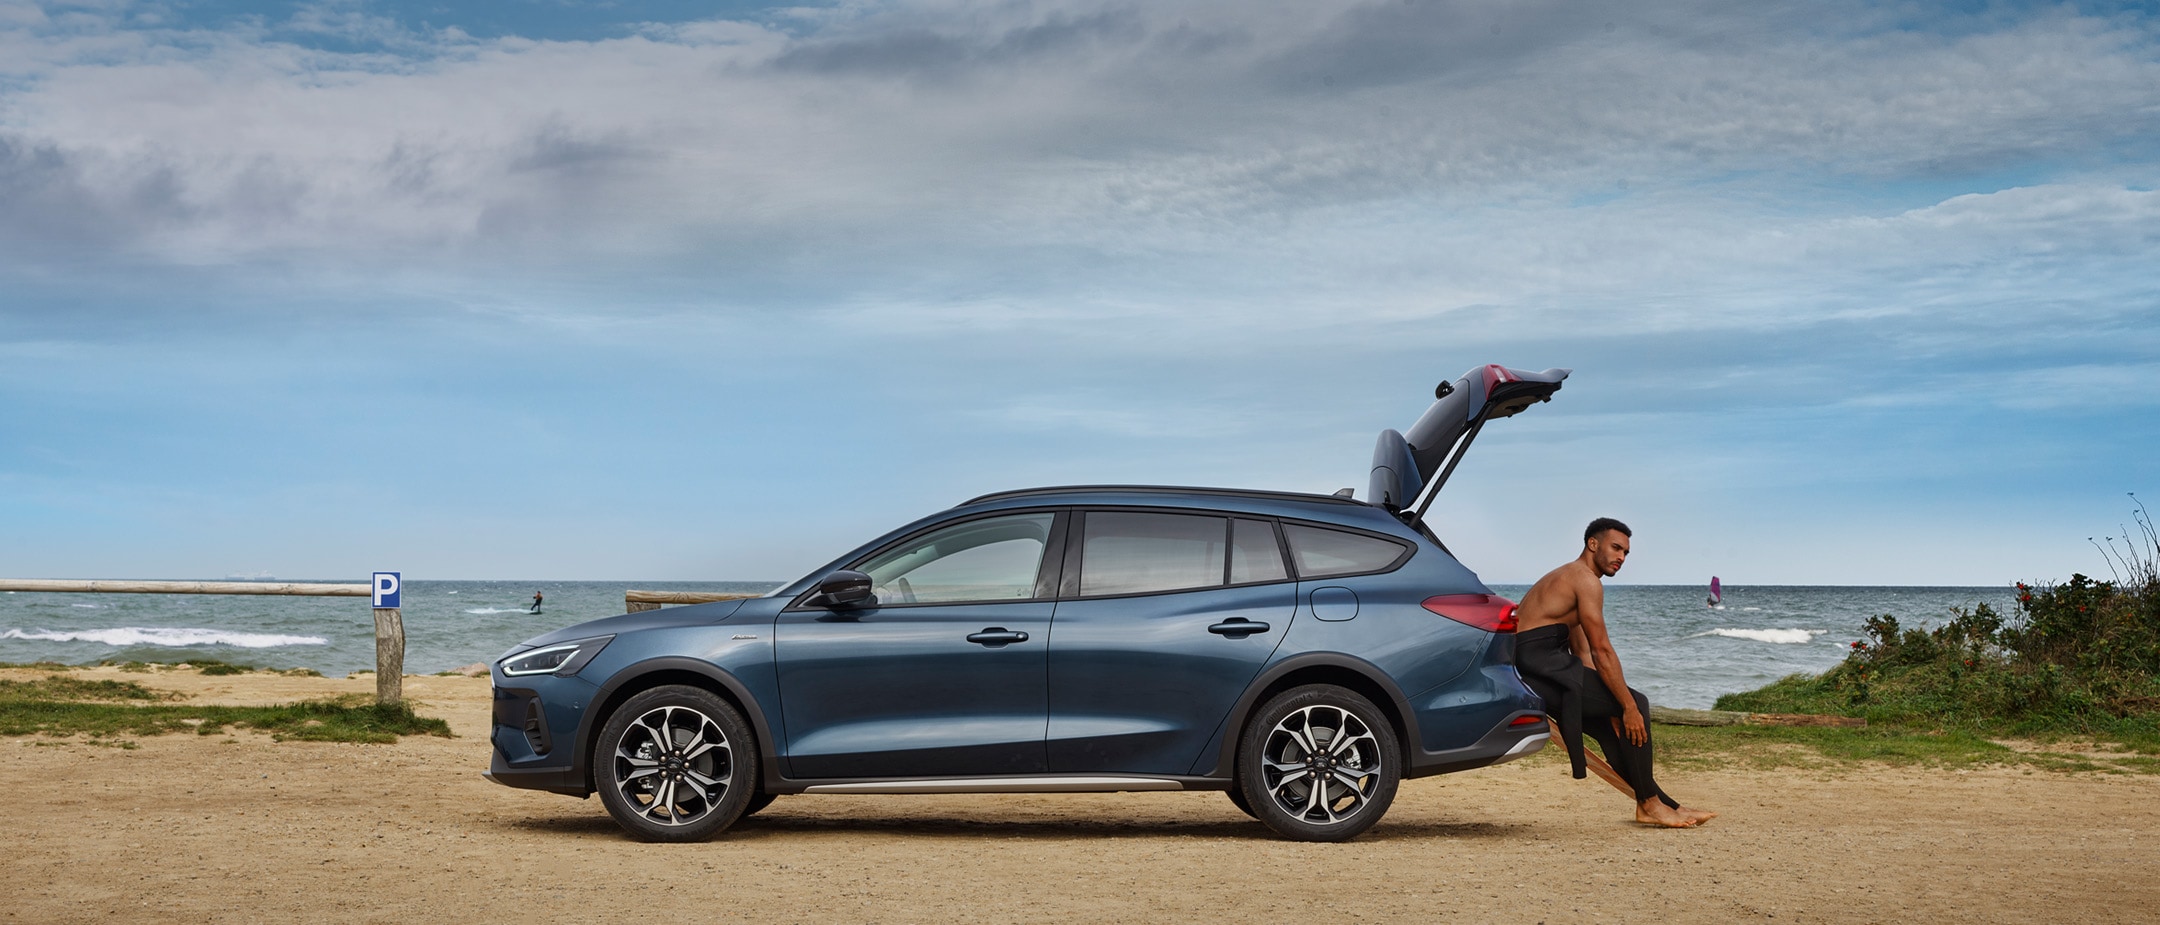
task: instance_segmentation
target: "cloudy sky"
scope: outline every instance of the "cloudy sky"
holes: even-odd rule
[[[2152,5],[1541,0],[905,0],[794,6],[676,0],[0,1],[0,572],[15,577],[359,577],[376,568],[427,578],[787,579],[895,524],[994,489],[1081,482],[1204,484],[1321,491],[1363,485],[1374,433],[1413,421],[1438,382],[1485,363],[1576,370],[1554,402],[1489,428],[1434,510],[1437,529],[1488,582],[1526,581],[1575,553],[1582,522],[1609,513],[1637,528],[1630,582],[1997,584],[2106,570],[2087,538],[2118,532],[2135,490],[2160,499],[2160,16]]]

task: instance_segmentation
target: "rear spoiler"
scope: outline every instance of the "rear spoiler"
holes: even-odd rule
[[[1392,429],[1382,431],[1375,445],[1366,502],[1385,508],[1410,523],[1419,519],[1455,469],[1485,423],[1492,419],[1512,416],[1537,403],[1550,400],[1573,370],[1553,367],[1536,373],[1490,365],[1472,369],[1454,382],[1441,382],[1435,390],[1436,399],[1405,434]],[[1439,473],[1428,481],[1424,473]],[[1415,513],[1403,514],[1415,504]]]

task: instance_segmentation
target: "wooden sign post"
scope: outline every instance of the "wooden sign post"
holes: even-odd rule
[[[372,582],[377,667],[376,671],[377,703],[385,705],[399,704],[402,699],[402,677],[405,647],[405,635],[401,617],[402,578],[400,572],[375,572]]]

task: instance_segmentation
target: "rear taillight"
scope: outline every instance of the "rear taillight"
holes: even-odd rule
[[[1513,633],[1516,628],[1516,603],[1498,595],[1488,594],[1450,594],[1431,597],[1422,602],[1422,606],[1429,611],[1467,625],[1494,633]]]
[[[1545,721],[1543,716],[1533,714],[1520,716],[1516,718],[1509,723],[1510,728],[1525,726]]]

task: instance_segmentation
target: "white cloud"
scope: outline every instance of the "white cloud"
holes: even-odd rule
[[[29,83],[4,95],[3,134],[16,149],[54,152],[110,214],[110,237],[183,263],[299,253],[323,262],[437,249],[629,255],[781,238],[909,235],[940,244],[1019,243],[1109,251],[1220,250],[1268,233],[1292,234],[1318,210],[1393,204],[1440,214],[1497,203],[1560,204],[1623,182],[1680,187],[1736,171],[1822,170],[1875,175],[2070,154],[2160,129],[2154,37],[2136,23],[2049,13],[1961,36],[1887,30],[1848,35],[1788,31],[1776,15],[1707,8],[1691,31],[1669,30],[1656,12],[1608,11],[1623,22],[1608,32],[1570,5],[1523,3],[1502,14],[1480,4],[1032,6],[927,3],[845,11],[799,39],[745,22],[653,26],[632,37],[592,42],[472,41],[400,34],[346,4],[317,5],[265,35],[8,29],[8,48],[30,50]],[[279,30],[325,30],[406,48],[398,56],[315,52],[274,41]],[[156,185],[183,211],[142,214],[126,197]]]

